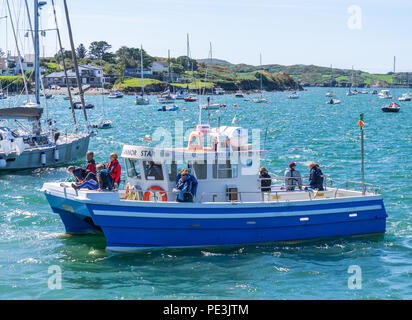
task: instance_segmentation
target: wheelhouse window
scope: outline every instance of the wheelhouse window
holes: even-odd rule
[[[152,161],[144,161],[143,164],[145,175],[146,180],[164,180],[162,166],[160,163],[156,163]]]
[[[167,165],[168,172],[169,176],[169,180],[171,181],[175,181],[178,173],[177,166],[177,164],[174,160],[172,163],[168,164]]]
[[[126,163],[127,175],[129,178],[134,178],[141,179],[141,174],[138,160],[126,159]]]
[[[189,167],[192,168],[192,172],[194,175],[198,180],[207,179],[207,163],[204,161],[197,161],[189,164]]]
[[[230,160],[226,160],[225,164],[221,162],[219,163],[214,163],[213,166],[213,178],[216,179],[224,179],[237,178],[238,176],[238,168],[237,164],[231,164]]]

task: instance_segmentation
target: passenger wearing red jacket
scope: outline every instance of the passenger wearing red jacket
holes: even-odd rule
[[[116,153],[112,153],[111,155],[110,153],[110,161],[107,165],[106,167],[108,171],[112,177],[114,181],[114,187],[117,189],[119,185],[120,181],[121,173],[121,168],[120,164],[118,160],[118,156]]]
[[[86,167],[85,169],[93,173],[96,173],[96,163],[94,159],[94,152],[89,151],[89,152],[86,153],[86,158],[87,162]]]

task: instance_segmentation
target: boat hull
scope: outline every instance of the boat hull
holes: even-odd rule
[[[238,204],[230,203],[212,204],[160,202],[109,201],[105,204],[80,200],[72,200],[64,191],[57,194],[46,192],[46,196],[54,212],[60,215],[67,231],[71,233],[86,233],[101,229],[107,241],[107,251],[127,252],[145,249],[188,247],[205,247],[267,243],[283,241],[295,241],[334,237],[375,234],[381,234],[385,232],[387,216],[382,198],[378,196],[351,199],[317,200],[294,203],[252,203]]]
[[[52,146],[41,148],[25,150],[19,156],[14,152],[7,155],[0,153],[0,157],[6,160],[6,167],[0,167],[0,171],[32,169],[44,167],[49,167],[60,166],[81,158],[84,157],[89,148],[90,135],[88,135],[66,144],[59,144],[56,146]],[[56,148],[58,151],[58,160],[56,160],[55,153]],[[42,162],[42,154],[45,154],[45,163]]]

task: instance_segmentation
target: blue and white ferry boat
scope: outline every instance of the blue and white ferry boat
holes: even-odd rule
[[[258,171],[265,152],[249,144],[247,130],[236,126],[211,128],[207,125],[199,125],[191,132],[187,146],[167,149],[128,145],[124,146],[122,153],[127,175],[127,189],[117,191],[103,191],[75,190],[67,183],[53,182],[44,184],[42,189],[53,211],[61,217],[67,232],[72,234],[103,233],[107,241],[107,251],[128,252],[146,249],[220,246],[254,244],[361,235],[384,234],[387,216],[382,196],[373,192],[360,192],[346,188],[328,187],[323,191],[286,191],[281,183],[272,183],[271,192],[262,192]],[[188,168],[198,181],[197,190],[193,202],[177,202],[175,193],[176,177],[181,168]]]

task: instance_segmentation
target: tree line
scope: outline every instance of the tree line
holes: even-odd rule
[[[157,59],[150,55],[143,49],[131,47],[123,46],[114,52],[112,50],[112,46],[105,41],[93,41],[87,49],[84,44],[80,44],[76,49],[76,57],[79,59],[92,59],[95,63],[100,65],[105,63],[112,64],[116,64],[120,66],[122,71],[128,68],[140,68],[141,52],[142,49],[143,63],[143,68],[150,68],[155,60]],[[187,71],[196,71],[198,68],[198,64],[196,60],[183,56],[176,58],[172,58],[169,60],[171,72],[181,74]],[[72,60],[72,52],[69,50],[64,50],[64,59]],[[59,64],[63,61],[60,53],[57,53],[54,58]]]

